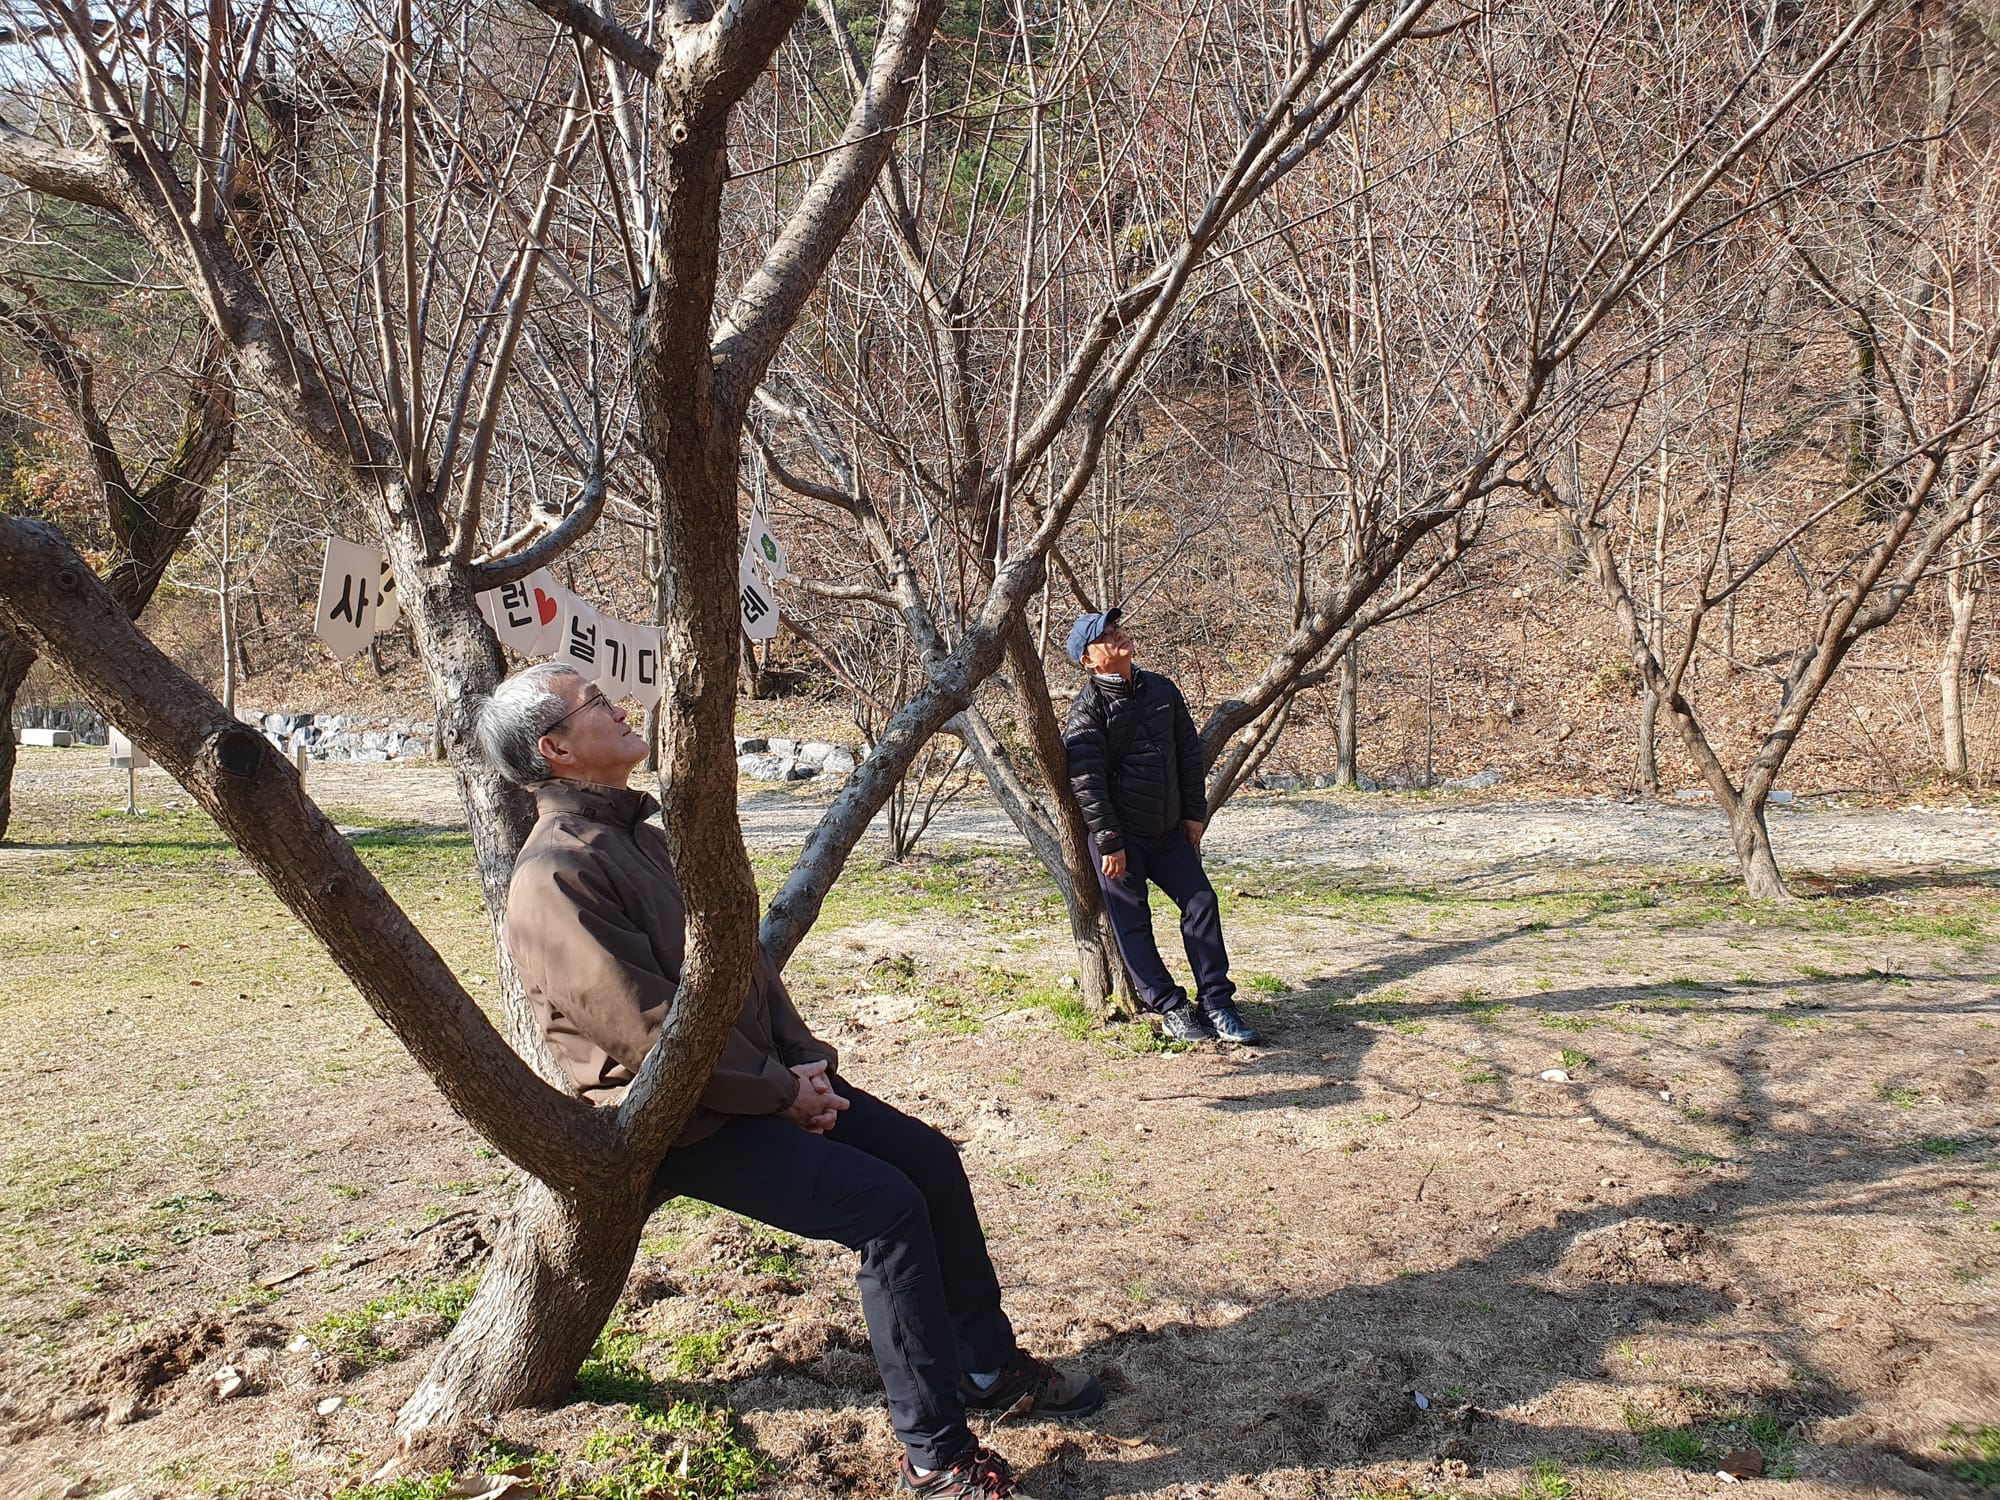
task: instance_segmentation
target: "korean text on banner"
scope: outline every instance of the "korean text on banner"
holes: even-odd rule
[[[383,569],[380,550],[329,536],[313,631],[328,646],[338,660],[348,660],[366,647],[376,632],[377,591]]]
[[[627,696],[633,689],[633,650],[631,637],[633,628],[609,617],[601,616],[599,670],[595,682],[604,695],[615,702]]]
[[[553,654],[554,659],[576,670],[586,681],[594,682],[602,675],[603,639],[606,619],[591,606],[572,595],[564,599],[561,640]]]
[[[656,627],[634,626],[629,628],[633,643],[633,679],[630,692],[643,705],[649,707],[660,700],[663,694],[663,631]]]
[[[744,632],[753,640],[767,640],[776,636],[781,621],[775,593],[767,579],[760,574],[747,549],[739,565],[739,604]]]

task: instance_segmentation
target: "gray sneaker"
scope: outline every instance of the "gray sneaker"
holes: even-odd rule
[[[1192,1004],[1184,1000],[1159,1014],[1163,1029],[1169,1039],[1190,1043],[1216,1040],[1218,1033],[1206,1015]]]
[[[1233,1000],[1205,1000],[1201,1002],[1201,1013],[1219,1039],[1241,1045],[1255,1046],[1264,1043],[1264,1035],[1244,1021]]]

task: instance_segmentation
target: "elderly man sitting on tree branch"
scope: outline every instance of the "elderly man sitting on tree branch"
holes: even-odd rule
[[[840,1078],[835,1050],[809,1033],[769,958],[760,953],[740,1016],[691,1120],[659,1169],[653,1188],[658,1197],[686,1195],[801,1236],[830,1239],[861,1252],[859,1284],[867,1327],[903,1453],[897,1490],[940,1499],[1023,1496],[1004,1461],[975,1442],[966,1409],[1030,1410],[1051,1418],[1087,1417],[1103,1404],[1099,1382],[1091,1375],[1061,1372],[1017,1347],[962,1164],[946,1137]],[[627,783],[648,749],[621,709],[568,668],[542,664],[504,681],[483,708],[478,727],[486,753],[505,775],[535,792],[539,816],[519,855],[510,891],[506,942],[555,1055],[581,1096],[615,1104],[633,1081],[674,1003],[684,958],[686,912],[664,836],[649,820],[659,804]]]

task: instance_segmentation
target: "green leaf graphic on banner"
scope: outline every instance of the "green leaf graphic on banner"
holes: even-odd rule
[[[759,538],[761,548],[769,562],[775,563],[777,556],[777,549],[773,538],[767,534]]]

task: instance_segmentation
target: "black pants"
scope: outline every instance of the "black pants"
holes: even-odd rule
[[[1017,1348],[961,1161],[953,1144],[935,1129],[836,1079],[835,1090],[852,1102],[829,1134],[816,1135],[780,1116],[737,1117],[707,1139],[669,1151],[653,1184],[657,1195],[686,1195],[804,1237],[836,1241],[861,1253],[859,1285],[868,1332],[888,1398],[892,1424],[916,1465],[943,1468],[972,1441],[958,1387],[959,1371],[999,1371]]]
[[[1147,890],[1148,881],[1158,884],[1180,910],[1183,943],[1199,998],[1228,1001],[1234,994],[1215,892],[1183,827],[1154,839],[1125,838],[1126,872],[1115,881],[1104,876],[1100,862],[1097,876],[1121,953],[1145,1006],[1161,1012],[1186,1000],[1186,993],[1171,979],[1155,941]]]

